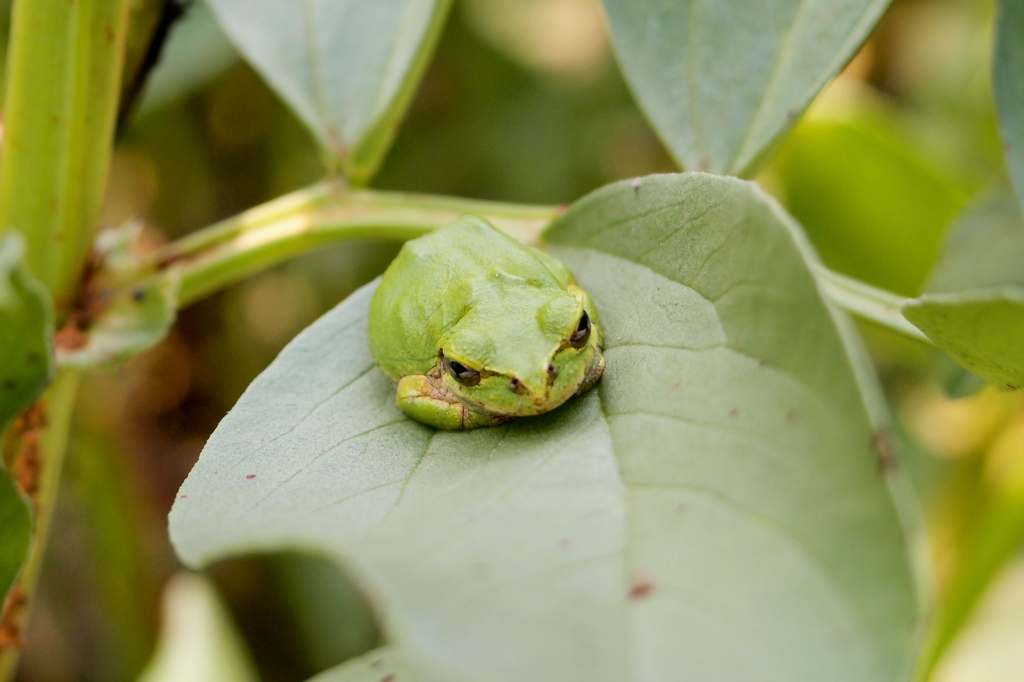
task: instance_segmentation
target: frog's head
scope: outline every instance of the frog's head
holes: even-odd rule
[[[574,284],[565,291],[519,289],[514,296],[471,309],[441,340],[438,355],[443,381],[448,389],[470,410],[508,417],[536,415],[556,408],[578,392],[588,389],[600,376],[605,365],[601,352],[602,334],[597,312],[589,296]]]

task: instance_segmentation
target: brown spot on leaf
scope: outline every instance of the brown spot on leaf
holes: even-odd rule
[[[649,596],[655,587],[653,580],[649,573],[645,571],[639,571],[634,575],[630,589],[627,597],[632,600],[637,600],[645,598]]]
[[[739,408],[733,408],[730,412],[729,414],[730,418],[736,418],[740,415],[740,411]]]

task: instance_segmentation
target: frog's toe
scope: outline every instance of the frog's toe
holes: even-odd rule
[[[446,392],[442,386],[438,386],[426,375],[411,375],[402,378],[397,385],[396,403],[399,408],[413,419],[437,428],[448,430],[462,430],[502,423],[506,419],[493,415],[469,410],[459,402],[451,400],[451,394]]]

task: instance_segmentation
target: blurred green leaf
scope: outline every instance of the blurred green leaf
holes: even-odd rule
[[[993,64],[993,78],[994,92],[1006,158],[1018,201],[1024,206],[1024,5],[1018,0],[998,0],[998,9],[996,21],[996,43]]]
[[[18,233],[10,231],[0,239],[0,433],[4,430],[12,419],[39,395],[52,376],[52,353],[50,345],[54,329],[52,303],[47,289],[31,275],[24,263],[24,242]]]
[[[936,675],[936,680],[991,682],[1003,682],[1014,680],[1024,668],[1024,613],[1024,556],[1018,555],[998,575],[962,634],[942,662],[941,669]]]
[[[144,115],[184,96],[204,86],[224,72],[238,60],[238,54],[219,27],[206,0],[197,0],[190,5],[182,18],[173,25],[157,65],[148,79],[139,109],[140,115]]]
[[[315,556],[291,553],[274,558],[273,566],[287,603],[295,621],[296,640],[305,653],[311,669],[323,670],[371,650],[380,645],[380,633],[368,604],[350,579],[339,571],[336,564]]]
[[[31,512],[27,502],[22,496],[17,486],[4,470],[0,469],[0,608],[1,608],[25,561],[30,547],[32,528]]]
[[[1024,386],[1024,289],[1016,286],[984,289],[973,289],[955,293],[926,294],[918,298],[907,301],[902,308],[904,316],[927,335],[934,343],[971,371],[1004,389],[1017,390]]]
[[[705,2],[698,0],[604,0],[618,59],[640,105],[669,149],[684,168],[745,176],[753,174],[781,136],[792,127],[817,93],[853,56],[889,4],[888,0],[777,0],[759,3],[736,0]]]
[[[170,516],[171,539],[183,560],[196,567],[229,554],[289,548],[321,551],[347,567],[375,607],[391,642],[402,648],[413,671],[445,679],[493,681],[675,679],[685,670],[706,680],[903,680],[917,614],[907,555],[887,481],[889,456],[878,393],[861,348],[819,296],[797,227],[751,183],[699,174],[659,176],[609,186],[576,203],[547,233],[555,251],[593,294],[607,327],[607,371],[597,389],[546,415],[464,433],[438,432],[406,418],[394,404],[394,387],[374,366],[366,344],[366,313],[373,286],[365,287],[298,336],[253,384],[217,429],[182,488]]]
[[[355,184],[365,184],[379,166],[430,57],[452,0],[312,0],[301,4],[279,0],[208,0],[221,26],[240,51],[315,135],[331,168],[340,168]]]
[[[963,212],[951,229],[942,247],[942,253],[928,279],[927,290],[932,293],[951,293],[968,289],[1012,285],[1024,287],[1024,220],[1012,190],[1008,185],[1000,185]]]
[[[138,682],[258,682],[259,678],[251,661],[244,642],[236,629],[226,608],[212,585],[201,575],[180,573],[170,580],[165,590],[163,604],[164,611],[161,635],[154,656],[146,670],[138,677]]]
[[[900,138],[863,119],[857,122],[809,121],[798,128],[779,157],[777,167],[788,209],[806,230],[828,267],[905,296],[917,295],[937,257],[945,229],[963,207],[962,194],[952,182],[933,169]]]
[[[46,288],[31,275],[24,263],[24,242],[18,233],[9,230],[0,241],[0,443],[9,423],[40,394],[53,375],[50,343],[53,333],[53,314],[50,296]],[[14,583],[27,556],[31,541],[32,525],[29,505],[5,470],[0,465],[0,605]]]
[[[1015,555],[1019,555],[1024,535],[1024,456],[1024,429],[1018,425],[1003,433],[1000,445],[1004,450],[998,471],[993,471],[991,454],[982,496],[965,532],[962,546],[957,553],[952,572],[931,622],[917,678],[922,682],[929,679],[932,669],[948,650],[966,624],[993,581]]]

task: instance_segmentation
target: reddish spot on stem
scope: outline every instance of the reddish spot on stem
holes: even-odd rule
[[[245,476],[246,479],[253,479],[255,478],[255,474],[250,474]]]

